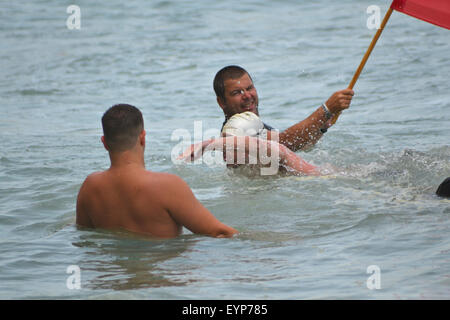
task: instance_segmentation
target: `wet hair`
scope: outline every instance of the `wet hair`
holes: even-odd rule
[[[142,114],[140,110],[132,105],[124,104],[116,104],[108,109],[104,114],[102,118],[102,124],[105,141],[109,151],[114,152],[119,152],[131,149],[136,143],[137,138],[142,131],[144,126]]]
[[[448,177],[440,184],[436,192],[436,193],[438,196],[450,198],[450,177]]]
[[[250,74],[243,68],[239,66],[235,65],[231,65],[225,67],[218,71],[214,79],[213,83],[213,87],[217,97],[221,98],[224,102],[226,101],[225,96],[225,87],[224,82],[228,79],[237,79],[241,77],[246,73],[252,81]]]

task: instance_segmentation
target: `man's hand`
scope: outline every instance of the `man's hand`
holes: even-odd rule
[[[332,94],[330,98],[326,101],[326,104],[330,112],[334,114],[346,109],[349,108],[354,92],[352,89],[343,89],[345,90],[338,91]]]

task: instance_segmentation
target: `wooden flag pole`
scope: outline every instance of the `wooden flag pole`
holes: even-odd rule
[[[384,17],[379,29],[378,29],[369,46],[363,58],[348,87],[349,89],[353,89],[353,88],[369,57],[372,51],[375,46],[377,41],[381,34],[391,15],[393,11],[393,7],[390,7]],[[337,120],[341,112],[340,112],[336,114],[335,114],[331,120],[331,123],[334,124]]]

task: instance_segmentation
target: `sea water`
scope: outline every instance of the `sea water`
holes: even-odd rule
[[[435,196],[438,185],[450,174],[450,59],[450,31],[394,11],[357,84],[352,105],[311,151],[297,153],[314,165],[339,167],[339,174],[322,177],[251,176],[228,170],[223,164],[178,164],[172,161],[172,151],[180,141],[173,134],[178,128],[190,133],[193,143],[209,130],[219,130],[224,119],[211,85],[216,72],[225,65],[238,64],[250,71],[259,94],[261,119],[281,131],[308,116],[335,91],[346,88],[376,30],[369,28],[373,13],[367,7],[377,5],[381,19],[389,5],[388,1],[182,1],[78,1],[78,11],[68,10],[72,2],[42,0],[24,2],[1,1],[0,8],[0,299],[450,299],[450,200]],[[81,184],[89,173],[109,168],[109,159],[100,141],[102,113],[115,103],[130,103],[142,110],[147,131],[146,165],[149,170],[175,173],[187,181],[197,197],[218,219],[242,232],[232,239],[217,239],[191,234],[187,229],[178,239],[154,240],[127,233],[76,228],[75,223],[75,200]],[[200,122],[202,132],[193,135]]]

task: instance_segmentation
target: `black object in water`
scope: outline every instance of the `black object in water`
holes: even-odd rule
[[[440,184],[436,192],[437,195],[443,197],[450,197],[450,177],[448,177]]]

